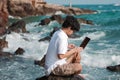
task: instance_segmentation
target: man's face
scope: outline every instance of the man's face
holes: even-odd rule
[[[68,27],[67,32],[68,37],[69,36],[73,34],[74,32],[75,31],[70,28],[72,27]]]

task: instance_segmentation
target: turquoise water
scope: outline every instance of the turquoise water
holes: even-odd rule
[[[106,66],[120,64],[120,16],[120,6],[108,5],[74,5],[72,6],[89,9],[96,10],[99,12],[95,14],[78,15],[74,17],[79,18],[84,18],[93,21],[95,25],[86,25],[82,24],[79,32],[76,33],[82,37],[71,39],[68,41],[75,44],[78,46],[86,36],[87,36],[92,39],[85,49],[81,54],[82,58],[81,64],[83,65],[83,69],[82,74],[86,75],[86,80],[120,80],[120,73],[118,72],[111,72],[107,70],[106,71]],[[31,17],[23,18],[27,23],[26,27],[29,32],[30,30],[30,33],[24,33],[26,34],[20,33],[21,34],[14,33],[8,34],[6,40],[7,40],[9,44],[9,48],[5,48],[4,51],[8,51],[13,53],[18,47],[21,47],[25,49],[25,52],[23,56],[17,56],[19,57],[11,60],[7,59],[0,59],[0,76],[1,80],[34,80],[38,77],[44,75],[44,70],[40,67],[34,65],[34,61],[35,59],[40,60],[43,55],[46,51],[49,43],[48,41],[38,42],[39,39],[43,38],[48,35],[49,35],[50,31],[52,31],[53,27],[57,27],[56,26],[60,27],[61,25],[55,21],[51,22],[49,25],[43,26],[38,26],[34,27],[35,25],[39,23],[41,19],[43,19],[47,17],[49,17],[49,15],[47,16],[35,16]],[[10,22],[11,23],[17,19],[13,19],[9,18]],[[25,37],[29,41],[24,40]],[[61,15],[64,16],[66,15]]]

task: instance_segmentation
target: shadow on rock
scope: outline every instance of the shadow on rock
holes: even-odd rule
[[[51,75],[47,77],[45,76],[35,79],[38,80],[84,80],[81,76],[77,77],[79,76],[72,76],[74,75],[70,76],[59,76]]]

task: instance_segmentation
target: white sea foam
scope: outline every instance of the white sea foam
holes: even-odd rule
[[[57,15],[65,15],[62,11],[58,11],[54,14]]]
[[[101,32],[97,31],[99,32],[87,33],[82,37],[88,36],[87,37],[91,38],[91,40],[96,40],[100,39],[100,38],[105,36],[105,33],[103,32]]]
[[[105,33],[101,31],[96,31],[98,32],[88,33],[86,32],[83,36],[76,38],[72,39],[72,38],[69,40],[82,40],[86,37],[88,37],[92,40],[98,40],[106,35]]]
[[[103,68],[106,67],[106,66],[111,64],[111,60],[110,56],[106,55],[96,54],[89,54],[91,53],[85,54],[86,53],[82,54],[82,64],[93,67]]]
[[[120,56],[115,54],[118,54],[119,52],[114,46],[109,48],[109,47],[102,50],[93,50],[94,48],[87,46],[83,52],[81,53],[82,57],[82,64],[93,67],[101,68],[105,68],[107,66],[115,64],[120,64]]]
[[[7,17],[14,19],[23,19],[20,17],[14,17],[10,15]]]
[[[24,36],[20,34],[16,33],[12,33],[6,36],[6,41],[8,41],[8,48],[5,48],[4,51],[7,51],[13,53],[20,47],[24,49],[25,51],[24,55],[23,56],[23,57],[28,58],[37,59],[41,59],[41,57],[46,51],[48,44],[47,42],[38,42],[39,37],[37,36],[39,35],[36,35],[28,34]]]
[[[104,6],[99,5],[98,8],[102,8]]]

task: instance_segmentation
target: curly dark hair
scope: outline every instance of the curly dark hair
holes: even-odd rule
[[[80,25],[76,18],[72,16],[68,15],[67,17],[66,15],[66,18],[63,24],[62,25],[63,29],[64,28],[72,27],[70,28],[75,31],[79,31],[80,29]]]

